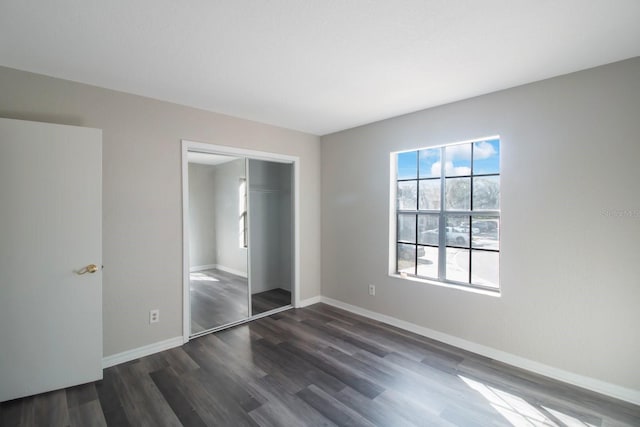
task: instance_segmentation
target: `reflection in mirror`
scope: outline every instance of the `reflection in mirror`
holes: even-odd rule
[[[251,307],[254,315],[292,304],[293,262],[293,206],[292,191],[293,171],[292,164],[249,159],[249,235]]]
[[[193,334],[250,317],[249,304],[246,233],[246,185],[246,159],[228,156],[190,152],[188,156],[189,210],[189,253],[191,325],[191,333]]]

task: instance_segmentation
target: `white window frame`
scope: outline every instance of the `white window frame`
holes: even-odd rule
[[[440,181],[440,209],[436,210],[417,209],[413,210],[399,210],[397,204],[397,194],[398,182],[403,181],[398,179],[397,160],[399,154],[417,151],[418,163],[420,150],[440,149],[440,161],[442,166],[446,164],[445,148],[450,146],[494,140],[500,140],[500,167],[497,174],[488,174],[501,177],[502,167],[501,163],[502,151],[502,141],[499,135],[486,137],[446,144],[433,146],[422,147],[390,153],[390,215],[389,252],[389,275],[397,278],[455,288],[499,297],[501,291],[500,283],[493,287],[472,283],[471,276],[473,272],[472,261],[472,251],[484,250],[479,248],[473,248],[471,237],[473,227],[471,220],[473,216],[478,216],[497,219],[501,223],[501,201],[499,210],[472,210],[472,206],[467,210],[446,210],[446,178],[452,178],[446,175],[446,168],[441,166]],[[433,278],[402,273],[398,269],[398,216],[403,213],[422,215],[438,215],[439,219],[438,266],[438,278]],[[462,282],[446,279],[446,250],[447,246],[445,229],[447,216],[469,216],[469,282]],[[470,184],[472,190],[474,177],[487,176],[483,174],[474,174],[472,157],[470,174],[461,176],[470,178]],[[501,249],[491,250],[500,256]],[[498,245],[500,245],[500,230],[498,230]],[[427,180],[418,176],[416,181]],[[415,247],[420,246],[416,237]],[[470,196],[473,201],[473,193]],[[416,229],[418,222],[416,218]],[[419,188],[417,197],[419,198]]]

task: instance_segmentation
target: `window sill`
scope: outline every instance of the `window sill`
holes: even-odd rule
[[[469,286],[459,285],[453,283],[441,282],[436,280],[432,280],[394,273],[389,273],[389,276],[396,279],[405,280],[433,285],[457,290],[479,294],[494,297],[501,297],[501,293],[499,289],[494,290],[484,289]]]

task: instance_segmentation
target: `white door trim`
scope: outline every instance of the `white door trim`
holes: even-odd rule
[[[293,210],[294,257],[293,264],[294,272],[293,295],[293,305],[297,308],[300,304],[300,242],[299,231],[300,227],[299,202],[300,198],[299,171],[299,157],[295,156],[260,151],[194,141],[182,139],[181,144],[182,166],[183,251],[183,343],[189,342],[191,317],[190,313],[189,276],[190,263],[189,252],[189,231],[188,158],[188,151],[195,152],[247,157],[253,159],[292,164],[293,168]]]

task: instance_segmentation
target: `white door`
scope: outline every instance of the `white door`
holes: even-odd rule
[[[15,398],[102,379],[102,261],[101,210],[102,130],[7,119],[0,119],[0,402]],[[86,267],[93,263],[98,270],[92,273]]]

